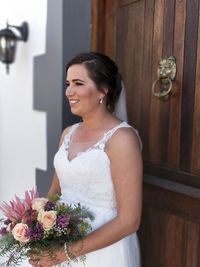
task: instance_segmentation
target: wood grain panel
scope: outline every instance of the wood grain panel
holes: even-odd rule
[[[153,84],[152,77],[152,62],[153,40],[153,33],[152,28],[153,30],[154,16],[154,1],[146,1],[145,4],[145,13],[144,18],[145,16],[144,29],[144,38],[143,51],[142,68],[141,91],[141,113],[140,132],[143,144],[143,156],[145,161],[149,159],[149,126],[150,128],[149,122],[150,108],[151,92],[152,82]]]
[[[193,133],[193,135],[192,142],[193,140],[192,147],[192,163],[191,170],[192,172],[197,174],[200,175],[200,20],[199,18],[198,35],[197,62],[196,71],[196,75],[195,94],[194,113]]]
[[[145,267],[165,266],[165,259],[163,256],[165,249],[165,224],[166,218],[165,214],[161,211],[157,211],[154,207],[145,205],[143,209],[142,222],[139,233],[140,242],[141,246],[142,266]]]
[[[160,209],[163,211],[169,212],[177,216],[193,222],[196,223],[200,224],[200,200],[184,195],[185,194],[175,193],[175,192],[151,185],[146,185],[145,183],[144,194],[144,201],[158,209]]]
[[[182,253],[184,249],[184,219],[177,217],[174,215],[164,211],[160,210],[146,204],[143,214],[143,218],[141,228],[139,234],[141,246],[142,264],[143,267],[153,267],[157,266],[168,267],[184,267],[184,259]]]
[[[196,72],[196,65],[197,45],[198,23],[199,12],[198,14],[199,7],[199,0],[191,0],[187,2],[186,26],[185,41],[185,51],[184,64],[183,83],[182,106],[181,129],[181,148],[180,165],[180,169],[186,171],[190,172],[191,166],[192,144],[193,115],[194,109],[195,86]]]
[[[104,18],[105,12],[105,2],[103,1],[96,0],[92,0],[92,18],[91,45],[91,50],[94,51],[104,52],[104,42],[103,42],[105,34],[105,19],[100,19],[103,18]]]
[[[141,92],[142,70],[142,66],[143,50],[140,48],[143,47],[144,23],[144,1],[140,1],[132,5],[118,8],[117,17],[118,17],[117,40],[116,58],[124,80],[127,91],[127,106],[129,121],[135,128],[140,128],[141,114]]]
[[[200,225],[189,221],[186,224],[186,242],[185,240],[186,246],[186,251],[185,258],[186,256],[185,262],[185,266],[188,267],[195,267],[200,266],[200,258],[199,254],[200,248]]]
[[[157,164],[160,163],[161,154],[161,150],[160,150],[162,139],[160,139],[160,132],[161,128],[160,123],[160,113],[161,105],[164,105],[165,103],[152,95],[151,97],[150,108],[149,131],[149,162]],[[155,0],[154,17],[153,40],[153,50],[152,57],[153,55],[152,68],[152,78],[154,82],[157,78],[157,74],[158,62],[161,57],[162,57],[163,37],[163,28],[164,4],[164,0]]]
[[[171,55],[173,55],[174,27],[175,11],[175,0],[165,0],[164,6],[163,27],[163,42],[162,55],[163,57],[167,57]],[[161,152],[160,155],[160,163],[167,166],[168,164],[168,151],[169,135],[170,115],[169,117],[171,100],[170,98],[166,101],[162,101],[161,99],[162,104],[160,106],[160,123],[159,121],[160,129],[159,136],[158,138],[163,141],[161,143],[160,141],[160,146],[159,148]],[[169,151],[170,156],[171,155],[171,151]]]
[[[120,7],[125,5],[129,5],[140,1],[142,0],[118,0],[118,6]]]
[[[116,37],[117,19],[116,15],[117,9],[117,1],[116,1],[109,0],[105,1],[105,11],[106,9],[105,16],[105,26],[106,24],[105,31],[105,36],[104,40],[105,44],[104,49],[104,53],[111,57],[111,58],[115,59],[116,49]]]
[[[170,99],[170,122],[169,127],[168,158],[168,167],[178,171],[179,167],[180,143],[181,111],[182,91],[182,87],[184,55],[184,49],[185,31],[186,9],[186,0],[181,1],[176,1],[175,11],[174,34],[174,43],[173,54],[176,58],[177,68],[177,73],[175,81],[173,81],[173,88],[172,93]]]
[[[184,256],[182,252],[185,251],[185,244],[184,240],[185,230],[185,220],[175,215],[174,215],[167,212],[165,214],[165,230],[164,228],[165,236],[165,250],[161,253],[163,253],[164,262],[164,266],[172,266],[170,267],[184,266],[184,262],[185,262]]]
[[[117,41],[116,53],[115,58],[118,63],[119,69],[125,84],[126,89],[128,90],[127,86],[129,82],[129,75],[128,66],[132,67],[132,61],[130,60],[128,43],[129,39],[130,38],[128,33],[129,27],[129,18],[128,9],[126,8],[118,8],[117,15],[117,26],[118,24],[117,31],[117,37],[116,41]],[[123,40],[123,42],[120,41]]]
[[[200,199],[196,199],[179,194],[174,192],[151,185],[145,183],[144,194],[144,205],[142,218],[142,222],[139,233],[141,246],[142,264],[143,267],[153,267],[157,266],[168,267],[199,267],[199,253],[198,253],[200,246],[200,217],[196,218],[196,213],[200,213],[195,209],[189,213],[185,212],[184,209],[189,210],[193,206],[199,209]]]

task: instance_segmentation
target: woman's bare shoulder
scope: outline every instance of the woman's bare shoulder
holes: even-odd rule
[[[131,127],[122,127],[118,129],[117,130],[110,139],[108,143],[108,150],[116,152],[116,150],[123,152],[123,151],[132,150],[140,151],[141,149],[140,139],[135,129]]]
[[[69,132],[72,126],[71,124],[70,126],[68,126],[65,128],[63,130],[61,134],[59,145],[60,146],[63,142],[64,138]]]

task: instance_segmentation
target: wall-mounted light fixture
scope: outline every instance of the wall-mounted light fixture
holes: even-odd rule
[[[24,41],[26,42],[28,38],[28,26],[27,22],[23,22],[21,26],[19,26],[9,25],[7,22],[7,27],[4,29],[0,30],[0,61],[6,64],[6,69],[8,74],[9,72],[9,64],[13,63],[15,59],[16,48],[17,46],[17,41]],[[13,30],[9,29],[12,28],[13,28]]]

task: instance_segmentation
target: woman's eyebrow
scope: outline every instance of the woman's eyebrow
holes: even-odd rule
[[[77,81],[85,83],[85,81],[80,79],[72,79],[72,82],[77,82]],[[67,79],[66,82],[69,82]]]
[[[85,81],[80,79],[74,79],[71,81],[75,82],[79,81],[85,83]]]

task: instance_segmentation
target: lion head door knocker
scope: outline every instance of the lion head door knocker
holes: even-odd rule
[[[160,98],[164,99],[168,99],[170,93],[172,89],[172,81],[175,80],[176,74],[176,60],[174,56],[171,56],[167,58],[161,58],[159,61],[157,73],[158,78],[157,79],[153,84],[152,87],[152,92],[154,96]]]

